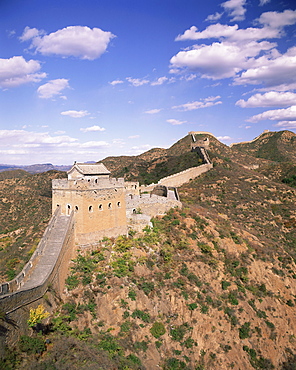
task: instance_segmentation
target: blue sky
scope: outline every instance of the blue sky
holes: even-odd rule
[[[0,0],[0,163],[15,164],[51,163],[56,164],[71,164],[75,161],[97,161],[111,155],[136,155],[155,147],[168,147],[191,131],[209,131],[226,144],[252,139],[267,129],[273,131],[285,129],[296,131],[296,2],[291,0],[229,0],[225,2],[213,1],[181,0]]]

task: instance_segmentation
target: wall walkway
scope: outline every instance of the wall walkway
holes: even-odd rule
[[[176,188],[193,179],[199,176],[203,173],[208,171],[214,167],[211,161],[207,151],[204,147],[197,146],[192,149],[198,152],[201,157],[202,157],[204,164],[199,166],[190,168],[180,172],[163,178],[159,180],[157,184],[143,185],[139,188],[143,192],[148,192],[153,190],[156,185],[163,185],[169,187]],[[195,141],[194,132],[192,134],[192,140]]]
[[[209,171],[213,166],[212,162],[209,164],[204,164],[197,167],[193,167],[178,173],[161,179],[158,183],[159,184],[172,187],[178,187],[191,180],[199,176],[203,173]]]
[[[23,270],[13,281],[5,283],[1,285],[0,305],[0,312],[15,323],[16,327],[24,329],[28,318],[29,306],[42,298],[50,285],[55,292],[61,293],[63,288],[68,269],[68,264],[71,260],[74,249],[74,223],[73,214],[69,216],[62,216],[58,209],[53,216],[36,250],[28,263]],[[8,336],[8,341],[13,342],[17,337],[20,330],[6,324],[6,331],[1,328],[0,335],[0,342],[4,343],[2,331],[9,333],[4,336]]]

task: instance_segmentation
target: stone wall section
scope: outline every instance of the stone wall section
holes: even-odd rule
[[[212,163],[208,164],[201,165],[197,167],[190,168],[181,172],[164,178],[159,181],[158,184],[165,185],[165,186],[178,187],[191,180],[199,176],[203,173],[209,171],[212,167],[213,169],[213,164]]]
[[[30,274],[22,279],[17,288],[14,283],[11,293],[0,295],[0,310],[5,316],[7,323],[2,320],[0,336],[0,346],[3,345],[6,339],[7,343],[14,343],[20,334],[26,332],[28,329],[26,322],[29,316],[29,307],[36,307],[38,303],[43,302],[43,297],[49,288],[57,294],[60,295],[63,291],[70,261],[73,257],[75,243],[74,236],[74,222],[73,215],[67,216],[61,216],[59,210],[52,218],[47,231],[42,238],[36,251],[38,255],[38,260]]]
[[[126,214],[128,218],[137,213],[144,214],[153,217],[157,215],[162,215],[170,209],[176,207],[182,207],[182,204],[179,200],[169,199],[165,197],[152,194],[153,195],[147,194],[143,194],[139,196],[135,196],[131,197],[127,196],[126,201]]]

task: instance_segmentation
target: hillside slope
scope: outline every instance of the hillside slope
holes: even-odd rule
[[[22,268],[31,256],[39,241],[46,227],[51,215],[51,180],[55,178],[60,178],[65,176],[63,172],[51,171],[45,173],[32,175],[22,171],[8,171],[1,174],[0,189],[0,258],[1,262],[0,267],[0,281],[4,281],[11,280]]]
[[[258,158],[262,158],[270,160],[277,162],[290,162],[296,164],[296,134],[287,130],[276,132],[264,132],[257,138],[251,142],[247,143],[236,143],[231,147],[241,152],[243,152]]]
[[[138,181],[143,184],[157,183],[162,178],[182,171],[191,167],[195,167],[203,163],[197,153],[191,152],[191,137],[188,135],[180,140],[168,149],[156,148],[150,150],[138,156],[130,156],[108,157],[102,161],[107,168],[111,171],[113,177],[123,177],[127,180],[132,181],[130,180]]]
[[[156,183],[162,178],[202,164],[202,161],[197,154],[191,151],[192,137],[188,134],[167,149],[159,148],[155,148],[148,151],[137,156],[128,156],[108,157],[101,161],[111,172],[113,177],[123,177],[127,180],[133,180],[138,181],[142,184]],[[259,159],[242,151],[231,148],[217,140],[214,136],[207,134],[196,135],[196,140],[203,140],[208,137],[210,141],[210,147],[208,151],[213,161],[217,163],[224,159],[232,160],[250,167],[257,166],[260,164],[268,164],[272,161]]]
[[[129,236],[101,240],[87,248],[79,248],[66,282],[67,287],[57,310],[43,327],[43,333],[23,337],[16,347],[7,350],[7,357],[2,361],[3,368],[24,369],[106,369],[222,370],[235,369],[245,370],[260,369],[295,370],[296,356],[296,189],[275,180],[281,179],[249,168],[263,163],[261,159],[222,144],[216,138],[211,138],[209,151],[214,164],[213,169],[179,188],[179,194],[183,205],[183,209],[173,209],[163,216],[153,219],[153,229],[147,227],[141,234],[130,231]],[[143,154],[141,158],[152,171],[152,165],[164,151],[156,149]],[[174,157],[183,144],[186,155],[188,136],[178,142],[168,156]],[[277,164],[268,159],[259,170]],[[44,301],[47,311],[52,309],[48,297]]]
[[[57,314],[51,317],[50,331],[41,338],[43,342],[47,339],[50,343],[40,356],[32,354],[26,347],[20,345],[16,351],[24,360],[17,368],[26,368],[29,362],[32,369],[54,368],[59,369],[98,369],[98,363],[100,369],[163,369],[167,370],[184,369],[204,370],[229,369],[269,369],[284,370],[293,369],[295,362],[296,304],[296,247],[296,190],[283,184],[274,182],[263,175],[239,165],[228,158],[220,159],[213,170],[182,186],[179,191],[183,204],[183,210],[172,210],[166,215],[153,220],[154,229],[146,228],[142,234],[131,233],[128,237],[99,241],[90,248],[81,250],[73,262],[67,282],[67,289]]]

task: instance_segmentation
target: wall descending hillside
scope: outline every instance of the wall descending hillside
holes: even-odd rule
[[[213,166],[212,162],[211,164],[206,164],[196,167],[190,168],[181,172],[161,179],[158,183],[162,185],[174,187],[178,187],[191,180],[199,176],[203,173],[209,171]]]
[[[5,337],[8,343],[12,343],[16,341],[20,332],[26,332],[27,328],[26,322],[29,316],[29,310],[31,306],[35,307],[40,301],[49,288],[59,294],[62,292],[68,269],[68,264],[73,256],[74,246],[74,224],[73,215],[69,216],[61,216],[58,209],[53,216],[42,239],[39,244],[37,249],[29,262],[18,276],[16,281],[6,283],[2,285],[2,290],[5,285],[4,291],[8,289],[11,291],[0,296],[0,312],[5,316],[0,329],[0,346],[5,343]],[[27,268],[30,266],[31,270]]]

